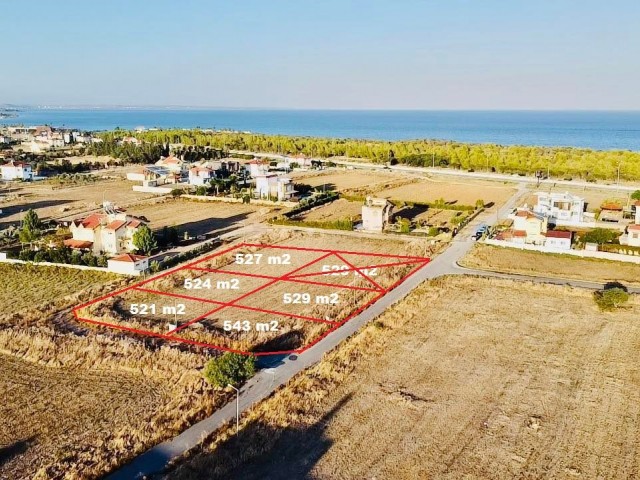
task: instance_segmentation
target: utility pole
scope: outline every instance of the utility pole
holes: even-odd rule
[[[239,431],[239,389],[230,384],[227,385],[236,391],[236,435],[238,435]]]

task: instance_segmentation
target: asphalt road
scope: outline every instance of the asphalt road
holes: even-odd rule
[[[464,268],[458,265],[459,260],[471,249],[474,243],[471,234],[480,223],[492,224],[500,218],[504,218],[515,206],[519,198],[527,192],[525,185],[521,185],[515,195],[498,211],[485,212],[463,229],[446,250],[436,257],[428,264],[357,316],[297,357],[286,357],[271,358],[271,364],[265,366],[248,382],[240,389],[240,411],[243,412],[270,395],[279,387],[289,381],[292,377],[320,361],[325,353],[331,350],[358,331],[362,326],[376,318],[398,301],[402,299],[423,282],[446,275],[476,275],[572,286],[591,289],[602,288],[601,284],[576,280],[504,274]],[[199,445],[202,439],[210,435],[226,423],[235,420],[236,404],[234,400],[223,407],[206,419],[194,425],[175,438],[159,444],[137,457],[130,463],[107,477],[108,480],[129,480],[160,473],[169,461],[181,455]],[[637,293],[638,289],[629,289]]]

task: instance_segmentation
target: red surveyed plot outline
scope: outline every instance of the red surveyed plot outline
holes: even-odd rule
[[[308,349],[345,323],[352,319],[419,270],[429,262],[429,258],[413,256],[297,247],[281,245],[242,243],[181,266],[172,269],[111,293],[77,306],[73,310],[74,317],[79,321],[99,326],[145,336],[230,352],[260,356],[279,354],[301,353]],[[224,309],[243,310],[277,315],[330,325],[330,328],[309,343],[297,349],[280,351],[264,351],[256,352],[244,351],[182,337],[178,334],[187,328]],[[185,322],[166,333],[161,333],[83,317],[79,313],[82,309],[130,291],[141,292],[177,299],[191,300],[210,305],[212,309]],[[335,321],[287,312],[264,309],[259,306],[259,302],[255,305],[238,304],[260,292],[279,283],[287,283],[291,285],[313,285],[337,289],[367,292],[376,294],[342,319]],[[145,286],[157,280],[184,270],[188,270],[216,274],[221,274],[265,280],[265,283],[229,301],[220,301],[189,295],[152,289]],[[215,258],[245,247],[318,253],[317,257],[310,261],[281,275],[270,275],[215,268],[206,268],[201,265]],[[367,282],[367,286],[344,285],[321,280],[329,273],[320,269],[305,273],[300,272],[326,260],[341,261],[347,268],[342,268],[340,272],[356,272]],[[415,265],[409,272],[390,286],[384,287],[365,273],[374,268],[379,268]],[[367,266],[355,266],[346,256],[358,256],[362,259],[367,259]]]

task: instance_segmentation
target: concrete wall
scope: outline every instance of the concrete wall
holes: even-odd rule
[[[522,250],[535,251],[546,253],[553,253],[570,255],[585,258],[593,258],[598,259],[618,261],[637,264],[640,264],[640,256],[635,256],[596,251],[576,250],[569,250],[555,249],[547,247],[524,244],[515,244],[511,242],[497,240],[489,239],[482,242],[486,244],[509,248],[514,248]]]
[[[228,203],[241,203],[243,202],[242,198],[222,197],[206,196],[202,196],[186,194],[181,196],[181,198],[185,198],[193,200],[202,201],[208,201]],[[275,202],[266,200],[258,200],[252,198],[250,201],[250,205],[277,206],[294,207],[298,206],[298,202],[278,201]]]
[[[103,267],[94,267],[82,265],[64,264],[59,263],[43,262],[30,262],[17,259],[11,259],[7,258],[7,254],[4,252],[0,252],[0,263],[19,264],[32,264],[38,266],[47,266],[67,268],[82,270],[97,271],[107,273],[111,273],[124,274],[123,272],[113,271]],[[137,276],[142,273],[138,272],[136,273],[127,273],[128,275]]]
[[[154,187],[136,185],[132,187],[133,191],[145,193],[166,194],[170,194],[172,190],[171,188],[163,187]]]

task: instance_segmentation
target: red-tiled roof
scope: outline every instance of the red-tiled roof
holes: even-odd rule
[[[562,231],[550,230],[546,232],[545,236],[548,238],[554,238],[571,239],[572,237],[572,232],[568,231]]]
[[[85,228],[94,229],[100,225],[102,221],[105,217],[105,215],[97,213],[94,213],[78,221],[74,221],[75,224],[81,225]]]
[[[622,205],[616,203],[610,202],[606,202],[601,204],[601,210],[622,211],[623,209]]]
[[[63,241],[64,245],[69,247],[72,248],[80,249],[91,248],[93,244],[93,242],[73,239],[67,239]]]
[[[628,226],[628,230],[636,231],[640,231],[640,225],[634,224],[632,224]]]
[[[109,260],[114,261],[132,263],[138,262],[138,261],[146,259],[147,257],[140,255],[135,255],[127,253],[125,253],[112,258]]]
[[[127,222],[125,221],[119,220],[115,220],[117,221],[113,221],[104,228],[108,230],[112,230],[116,231],[124,226]]]
[[[127,228],[136,228],[140,226],[143,222],[141,220],[135,219],[130,221],[127,224]]]
[[[527,235],[526,231],[522,230],[513,230],[513,231],[512,235],[515,237],[526,237]]]

